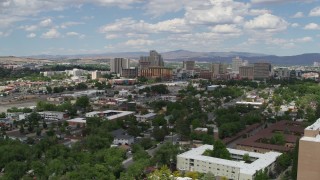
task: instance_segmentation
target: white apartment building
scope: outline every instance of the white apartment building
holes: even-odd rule
[[[230,153],[233,160],[228,160],[206,156],[202,154],[208,149],[212,150],[214,146],[210,145],[204,145],[181,154],[177,156],[177,166],[178,170],[183,171],[194,171],[202,173],[206,173],[210,172],[216,176],[225,177],[229,179],[240,180],[253,180],[257,171],[267,169],[268,171],[273,170],[275,161],[281,154],[277,152],[269,152],[264,154],[233,149],[227,149]],[[244,154],[248,154],[250,157],[251,163],[245,163],[242,159]]]
[[[43,119],[47,121],[57,121],[65,119],[67,115],[65,115],[67,114],[63,112],[51,111],[44,111],[42,112],[38,112],[38,113],[41,117]],[[23,120],[27,118],[31,113],[22,113],[24,114],[19,114],[19,120]]]
[[[146,122],[155,118],[157,114],[155,113],[147,113],[149,114],[139,115],[135,115],[137,121],[142,122]]]
[[[44,120],[51,121],[55,121],[62,120],[66,118],[66,113],[62,112],[50,111],[45,111],[43,112],[38,112],[38,113]]]
[[[121,144],[122,145],[130,145],[134,143],[134,137],[129,135],[120,135],[116,137],[114,137],[113,144],[117,145]]]
[[[107,110],[105,111],[101,111],[103,112],[98,111],[94,111],[92,112],[86,113],[86,117],[99,117],[106,118],[108,120],[115,120],[121,118],[122,118],[135,114],[135,112],[131,111],[123,111],[111,110]]]

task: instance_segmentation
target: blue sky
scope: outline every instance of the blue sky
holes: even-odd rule
[[[0,55],[13,55],[17,56],[46,54],[59,55],[104,53],[109,52],[124,52],[147,51],[154,48],[160,52],[182,49],[194,51],[215,51],[219,52],[240,51],[280,55],[292,55],[306,53],[319,53],[320,45],[320,0],[202,0],[52,0],[48,1],[40,0],[0,0]]]

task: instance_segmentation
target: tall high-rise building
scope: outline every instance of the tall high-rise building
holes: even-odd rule
[[[111,72],[119,74],[122,74],[122,69],[128,69],[129,67],[129,63],[130,63],[129,59],[123,58],[116,58],[112,59],[110,64],[111,70]]]
[[[93,71],[92,74],[92,80],[94,80],[98,79],[102,77],[102,75],[101,71]]]
[[[310,126],[307,127],[304,131],[304,137],[301,138],[299,142],[299,150],[298,165],[298,169],[297,180],[318,180],[320,177],[320,169],[319,171],[320,163],[320,153],[319,155],[320,149],[320,119],[318,119],[315,123]]]
[[[270,63],[262,62],[256,62],[258,63],[254,63],[254,79],[266,79],[270,78],[271,72],[272,68],[271,70],[271,65]]]
[[[241,79],[248,79],[252,80],[254,77],[254,69],[253,65],[249,66],[243,66],[239,67],[239,75]]]
[[[153,67],[162,67],[164,66],[164,62],[162,57],[157,51],[153,50],[151,50],[149,56],[141,56],[139,62],[139,69],[144,69],[152,66]]]
[[[195,66],[195,61],[183,61],[183,69],[188,70],[194,70]]]
[[[213,75],[216,75],[228,73],[227,72],[228,65],[227,64],[217,63],[212,63],[211,66],[210,71],[212,71]]]
[[[244,61],[239,57],[235,57],[237,58],[233,58],[232,61],[232,72],[235,73],[239,73],[239,67],[243,65]]]

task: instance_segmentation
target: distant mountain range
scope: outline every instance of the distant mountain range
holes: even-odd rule
[[[320,61],[320,53],[313,53],[305,54],[290,56],[279,56],[263,54],[243,52],[195,52],[183,50],[175,50],[177,51],[163,52],[161,53],[165,60],[165,61],[169,61],[178,62],[185,60],[193,60],[203,62],[221,62],[230,63],[234,57],[238,56],[243,59],[247,60],[251,63],[255,62],[264,61],[279,65],[310,65],[316,61]],[[135,59],[139,59],[140,56],[144,56],[148,55],[148,52],[121,52],[117,53],[92,54],[76,55],[48,55],[28,56],[32,58],[55,60],[80,59],[86,58],[91,59],[104,59],[118,57],[130,58]]]

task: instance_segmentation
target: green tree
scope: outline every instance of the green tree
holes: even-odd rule
[[[217,140],[214,142],[213,149],[214,150],[206,150],[204,153],[204,155],[210,156],[218,158],[227,159],[231,159],[231,155],[229,151],[228,151],[226,147],[221,140]]]
[[[167,142],[161,146],[156,152],[154,156],[154,161],[157,162],[162,165],[169,165],[171,161],[172,162],[176,162],[176,157],[179,152],[180,154],[179,146],[171,144],[172,143]]]
[[[215,178],[214,174],[213,174],[210,172],[209,172],[205,174],[201,177],[200,176],[200,180],[215,180]]]
[[[158,179],[165,180],[174,180],[174,176],[171,173],[170,169],[166,166],[163,166],[159,169],[158,169],[149,175],[147,179],[150,180],[160,180]]]
[[[24,125],[22,123],[20,126],[19,132],[22,134],[25,132]]]
[[[272,144],[280,145],[284,145],[286,142],[283,134],[279,133],[273,133],[275,134],[271,137],[270,142]]]
[[[0,118],[6,118],[6,114],[3,112],[1,113],[0,114]]]
[[[81,96],[83,97],[79,97],[76,101],[75,105],[81,108],[85,108],[84,109],[88,107],[90,105],[89,98],[86,96]]]
[[[51,86],[47,86],[46,89],[49,94],[51,94],[53,90]]]
[[[291,176],[293,180],[297,179],[297,173],[298,163],[299,147],[299,139],[297,139],[296,142],[293,152],[293,160],[292,167]]]
[[[257,171],[255,176],[254,180],[269,180],[268,173],[267,175],[267,170],[265,169],[266,170],[261,170]]]
[[[6,177],[3,179],[19,179],[25,174],[27,170],[27,166],[26,162],[11,161],[13,162],[9,162],[5,167],[5,173],[4,177]]]
[[[243,161],[246,161],[244,162],[249,163],[251,161],[250,158],[249,154],[247,153],[243,155]]]

